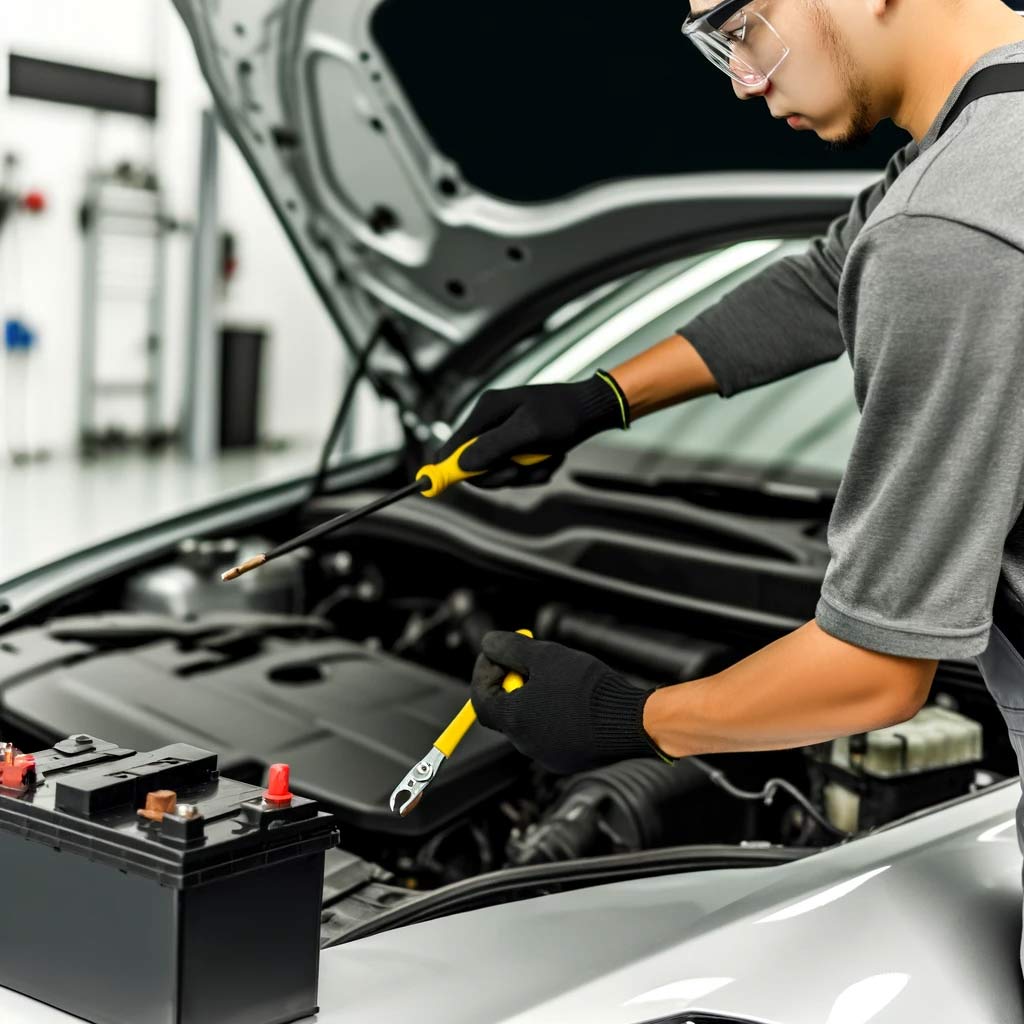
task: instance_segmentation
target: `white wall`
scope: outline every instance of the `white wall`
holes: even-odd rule
[[[169,0],[34,0],[30,3],[4,2],[0,29],[0,153],[13,150],[21,157],[20,186],[44,190],[49,206],[44,215],[20,218],[0,234],[0,319],[20,315],[40,334],[39,348],[31,356],[26,396],[31,410],[32,443],[67,453],[75,444],[80,312],[81,238],[76,221],[88,167],[97,163],[107,166],[123,159],[156,165],[173,215],[185,221],[195,218],[200,111],[210,102],[189,38]],[[249,171],[227,135],[221,134],[219,197],[221,226],[236,235],[240,265],[233,284],[219,303],[218,320],[266,325],[271,333],[264,426],[269,434],[299,439],[321,437],[334,411],[342,377],[342,349],[335,331]],[[159,79],[159,115],[154,132],[133,117],[7,97],[7,52],[14,52]],[[164,362],[167,382],[165,417],[171,423],[181,406],[191,240],[178,234],[170,244]],[[116,302],[103,305],[104,345],[111,365],[129,377],[142,367],[138,306]],[[128,243],[109,255],[118,282],[144,277],[145,267]],[[107,405],[107,413],[128,420],[133,409]]]

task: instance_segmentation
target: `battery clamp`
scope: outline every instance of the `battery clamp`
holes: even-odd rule
[[[268,789],[219,776],[215,753],[179,742],[145,754],[80,733],[30,755],[0,743],[0,883],[3,889],[5,926],[0,932],[0,984],[98,1024],[285,1024],[316,1013],[324,853],[339,842],[335,820],[313,801],[290,793],[288,765],[273,765]]]

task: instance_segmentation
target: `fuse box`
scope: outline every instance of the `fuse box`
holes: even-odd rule
[[[216,754],[181,742],[145,754],[81,733],[31,755],[0,743],[0,871],[4,924],[0,932],[0,984],[98,1024],[285,1024],[316,1012],[321,900],[325,851],[338,843],[335,821],[312,801],[289,793],[288,766],[274,765],[267,789],[219,776]]]

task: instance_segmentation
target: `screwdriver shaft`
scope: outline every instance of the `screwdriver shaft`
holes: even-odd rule
[[[389,494],[366,505],[333,518],[283,543],[267,553],[267,560],[283,555],[303,546],[320,537],[388,506],[422,489],[424,481],[416,480]]]
[[[325,535],[365,517],[429,486],[431,481],[418,478],[411,483],[366,505],[335,517],[281,544],[262,555],[258,555],[222,574],[222,580],[229,581],[276,558],[291,552]]]

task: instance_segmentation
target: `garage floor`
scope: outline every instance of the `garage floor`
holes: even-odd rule
[[[22,465],[0,464],[0,582],[85,546],[117,536],[126,531],[263,483],[285,480],[314,466],[319,451],[312,445],[297,445],[284,450],[233,453],[201,465],[190,463],[174,452],[153,457],[134,453],[109,456],[88,463],[69,458]]]

